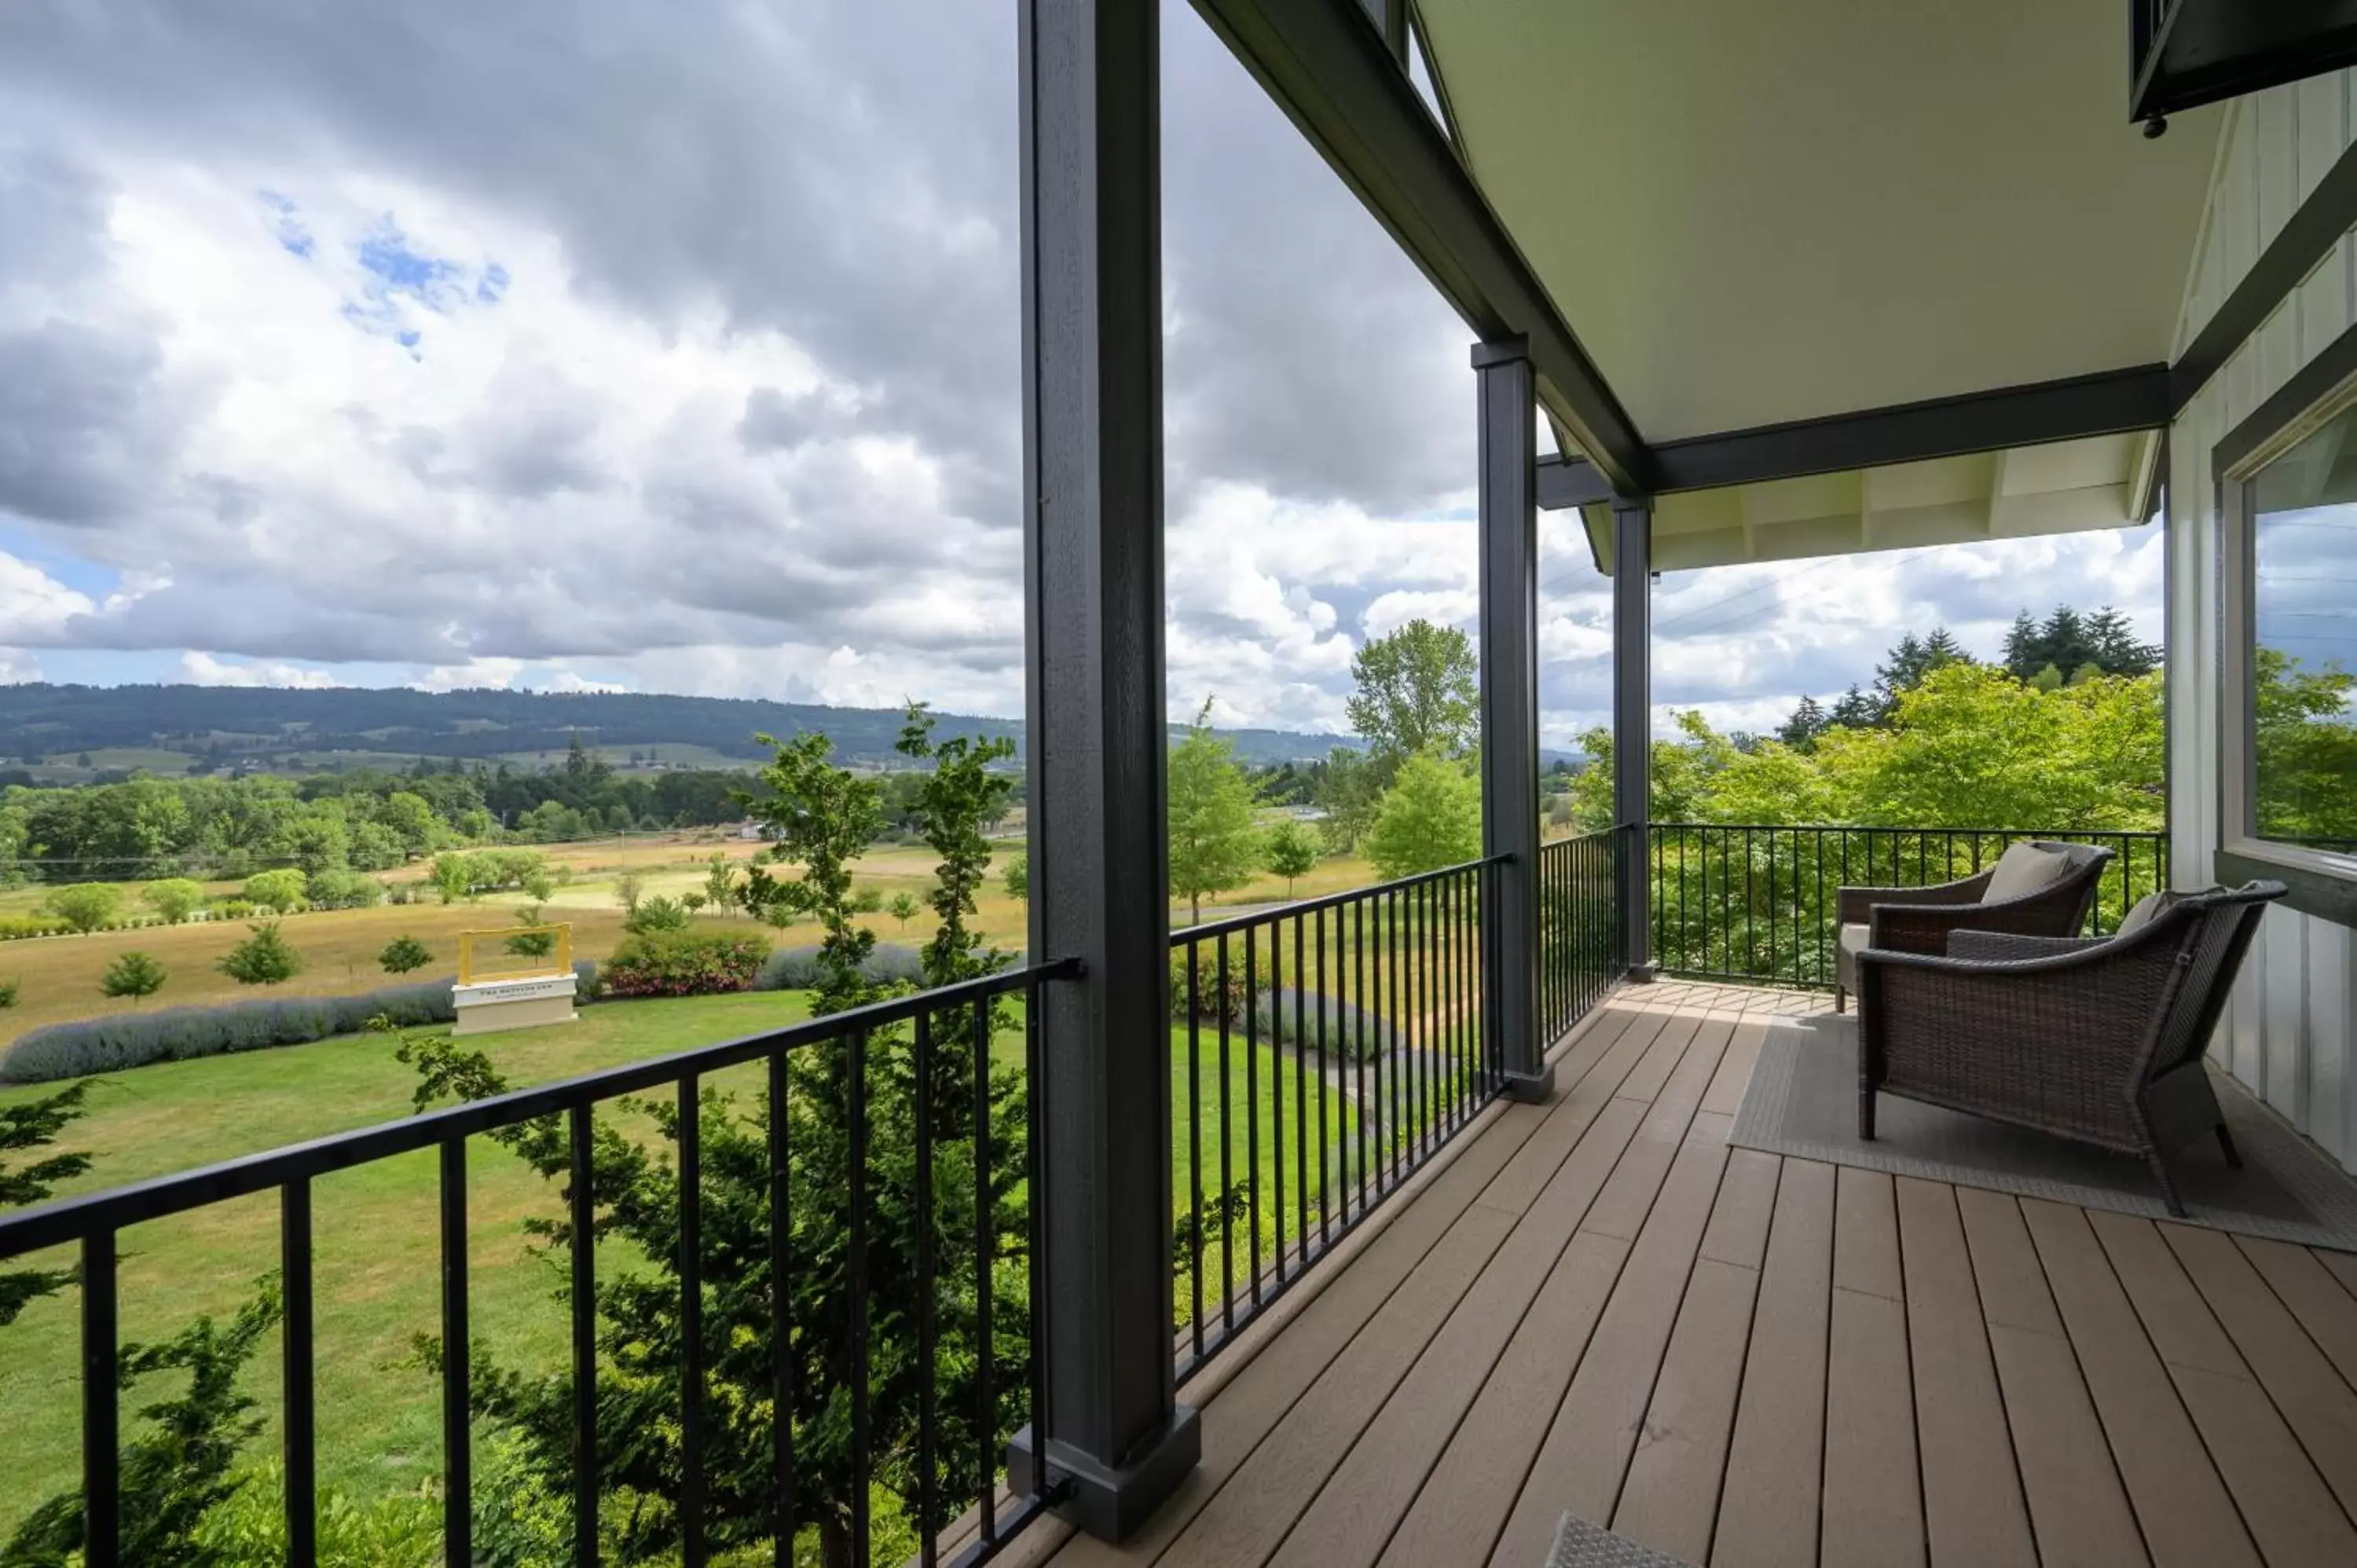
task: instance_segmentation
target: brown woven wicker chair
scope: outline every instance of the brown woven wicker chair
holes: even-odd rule
[[[1943,957],[1869,949],[1858,955],[1861,1017],[1859,1133],[1872,1139],[1878,1091],[1937,1104],[2144,1157],[2174,1215],[2185,1212],[2162,1155],[2201,1133],[2214,1133],[2230,1165],[2240,1163],[2203,1067],[2203,1054],[2266,904],[2287,892],[2282,883],[2261,881],[2238,889],[2174,896],[2139,929],[2108,938],[2062,939],[1964,930],[1953,934]]]
[[[1836,954],[1836,1011],[1846,1010],[1849,994],[1857,990],[1856,956],[1860,949],[1944,954],[1950,932],[1966,929],[2046,937],[2072,937],[2082,929],[2112,851],[2097,846],[2033,840],[2026,847],[2064,857],[2070,867],[2061,878],[2022,897],[1987,903],[1983,899],[1998,868],[1994,865],[1972,877],[1939,885],[1911,887],[1841,887],[1837,894],[1839,933]]]

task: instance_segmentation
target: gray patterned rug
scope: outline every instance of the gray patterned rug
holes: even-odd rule
[[[1693,1568],[1685,1561],[1646,1548],[1566,1511],[1561,1518],[1555,1544],[1546,1561],[1546,1568]]]
[[[1869,1144],[1857,1137],[1857,1039],[1855,1016],[1829,1015],[1779,1020],[1769,1030],[1730,1137],[1733,1144],[1767,1152],[2157,1219],[2170,1218],[2142,1160],[1886,1094],[1878,1102],[1878,1138]],[[2228,1168],[2213,1139],[2201,1139],[2172,1154],[2169,1164],[2195,1225],[2302,1244],[2357,1251],[2357,1183],[2238,1084],[2213,1069],[2212,1077],[2244,1167]]]

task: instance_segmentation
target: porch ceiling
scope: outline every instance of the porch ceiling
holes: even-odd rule
[[[1652,565],[1664,571],[2115,528],[2141,521],[2158,455],[2158,436],[2142,432],[1657,496],[1653,503]],[[1613,527],[1609,505],[1581,508],[1583,523],[1599,570],[1612,572]]]
[[[1975,5],[1889,5],[1887,0],[1692,0],[1670,6],[1612,0],[1416,0],[1426,37],[1464,155],[1480,188],[1648,444],[1769,425],[2168,360],[2222,123],[2215,108],[2172,117],[2167,136],[2148,141],[2125,115],[2126,53],[2119,7],[2109,0],[1988,0]]]

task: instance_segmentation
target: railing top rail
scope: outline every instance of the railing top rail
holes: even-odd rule
[[[1480,858],[1389,881],[1311,898],[1290,902],[1172,930],[1169,940],[1172,947],[1335,907],[1379,894],[1416,886],[1507,862],[1512,856],[1499,854]]]
[[[504,1127],[764,1058],[776,1051],[802,1048],[896,1025],[926,1014],[1028,988],[1037,981],[1071,978],[1079,972],[1079,960],[1066,959],[1007,971],[809,1020],[779,1029],[601,1070],[91,1194],[78,1196],[0,1216],[0,1260],[415,1150]]]
[[[2060,839],[2077,837],[2139,838],[2156,839],[2169,836],[2167,829],[2128,829],[2074,827],[2002,828],[1963,826],[1931,826],[1902,824],[1708,822],[1651,822],[1646,825],[1652,830],[1759,832],[1866,832],[1910,834],[1943,834]]]

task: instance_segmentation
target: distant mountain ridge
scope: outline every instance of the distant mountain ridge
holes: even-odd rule
[[[818,731],[830,736],[841,761],[878,765],[891,763],[903,720],[899,710],[643,693],[548,693],[488,689],[432,693],[408,688],[253,688],[178,685],[91,686],[34,682],[0,686],[0,764],[72,761],[82,754],[153,749],[263,767],[274,760],[302,758],[316,766],[324,753],[515,760],[567,750],[575,737],[616,761],[629,752],[653,753],[656,760],[708,766],[750,765],[766,756],[752,736]],[[1262,729],[1221,730],[1247,763],[1271,763],[1322,757],[1334,746],[1361,745],[1351,736]],[[1022,720],[939,714],[942,733],[1023,738]]]

